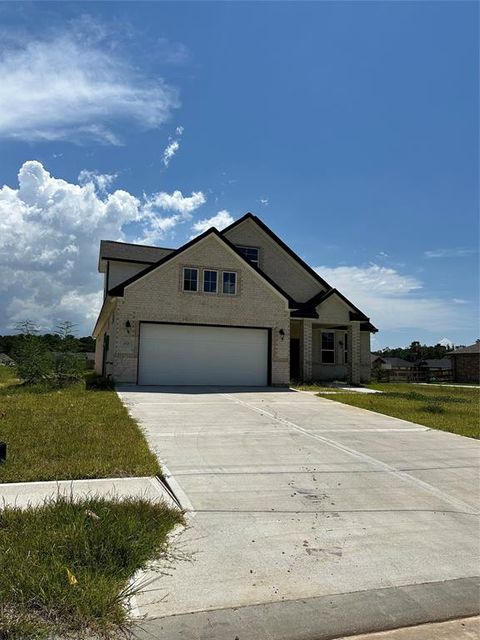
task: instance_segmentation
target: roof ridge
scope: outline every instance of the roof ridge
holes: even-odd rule
[[[325,288],[329,289],[332,287],[315,271],[276,234],[264,223],[262,219],[250,212],[248,212],[221,231],[222,236],[223,235],[248,219],[251,219],[294,260],[310,275]]]
[[[127,242],[111,240],[101,239],[100,242],[107,242],[112,243],[132,246],[139,247],[156,249],[165,250],[175,251],[177,249],[166,247],[161,247],[154,245],[148,245],[136,243]]]

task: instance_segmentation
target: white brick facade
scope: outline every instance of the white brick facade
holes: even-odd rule
[[[284,245],[248,213],[237,225],[227,229],[224,237],[213,229],[177,252],[169,249],[159,249],[157,255],[164,256],[164,261],[128,284],[112,289],[119,279],[137,271],[135,244],[123,248],[120,243],[102,242],[99,268],[112,277],[94,334],[96,338],[96,371],[113,377],[117,382],[137,383],[141,322],[150,322],[268,329],[270,338],[269,381],[275,385],[287,385],[290,381],[291,333],[296,346],[294,353],[299,354],[293,375],[307,381],[348,380],[354,384],[370,380],[370,333],[362,325],[363,314],[339,293],[330,288]],[[265,276],[259,273],[230,246],[230,242],[237,246],[259,248],[259,266]],[[183,290],[183,270],[186,266],[199,270],[199,291],[192,292]],[[201,282],[203,269],[218,271],[218,293],[202,292]],[[222,271],[234,271],[237,275],[237,289],[234,295],[223,294],[221,288]],[[334,333],[334,362],[322,355],[322,331]],[[292,320],[287,296],[291,298],[291,307],[302,310],[307,301],[311,316]],[[140,259],[154,256],[155,248],[139,248]],[[110,265],[106,254],[113,251],[118,254]],[[310,310],[309,304],[318,305]]]
[[[272,340],[271,349],[271,384],[289,384],[289,312],[286,300],[215,236],[211,235],[126,288],[123,297],[118,299],[115,314],[114,330],[111,336],[114,362],[112,376],[118,382],[136,383],[140,320],[191,324],[204,324],[245,327],[261,327],[271,329]],[[236,295],[213,294],[183,291],[183,270],[184,266],[236,272],[238,281]]]

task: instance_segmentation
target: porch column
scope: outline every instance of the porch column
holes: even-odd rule
[[[312,379],[312,320],[308,319],[303,319],[301,325],[301,337],[300,341],[301,351],[301,377],[304,382],[311,381]]]
[[[356,321],[351,321],[348,331],[349,343],[348,348],[349,354],[349,384],[360,384],[360,322]]]

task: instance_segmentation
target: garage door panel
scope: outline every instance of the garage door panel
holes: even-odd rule
[[[262,386],[268,384],[268,329],[250,329],[230,327],[210,327],[194,325],[142,324],[140,332],[139,365],[138,384],[161,385],[243,385]]]

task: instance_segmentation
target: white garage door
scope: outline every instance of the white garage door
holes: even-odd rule
[[[194,385],[263,386],[268,384],[268,331],[264,329],[252,329],[142,323],[140,331],[139,364],[138,385]]]

